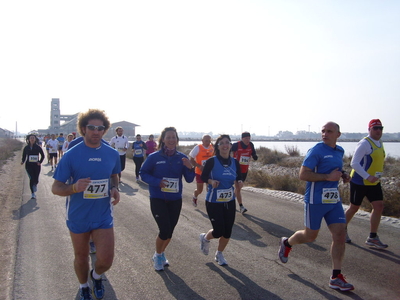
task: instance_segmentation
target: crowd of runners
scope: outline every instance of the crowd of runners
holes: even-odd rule
[[[248,212],[243,203],[241,192],[249,170],[250,162],[258,157],[249,132],[243,132],[240,141],[233,142],[228,134],[221,134],[213,144],[211,136],[207,134],[202,137],[202,142],[191,150],[188,156],[177,150],[179,139],[177,131],[174,127],[164,127],[156,143],[152,134],[146,142],[142,141],[140,134],[136,135],[136,140],[130,144],[121,127],[117,127],[110,142],[103,139],[111,124],[103,110],[91,109],[79,115],[78,126],[79,138],[73,133],[46,136],[42,139],[33,133],[27,136],[21,164],[25,164],[30,183],[32,198],[36,198],[41,165],[46,158],[54,173],[52,191],[55,195],[66,196],[66,224],[69,230],[74,251],[74,267],[80,286],[80,296],[82,300],[92,299],[92,294],[98,299],[104,298],[103,274],[112,266],[114,254],[113,206],[119,203],[120,195],[119,187],[123,180],[122,173],[126,166],[126,152],[131,150],[135,167],[135,181],[140,180],[149,185],[150,210],[158,227],[152,259],[155,271],[161,271],[170,264],[166,256],[166,251],[181,213],[182,203],[183,181],[197,183],[190,202],[196,207],[203,191],[211,228],[199,234],[199,247],[202,254],[208,255],[212,239],[216,239],[218,244],[214,259],[221,266],[229,264],[223,253],[229,243],[237,210],[243,214]],[[335,143],[340,135],[340,126],[334,122],[328,122],[322,126],[321,133],[322,140],[308,151],[300,169],[299,177],[307,183],[304,199],[304,227],[289,237],[282,237],[277,248],[279,261],[287,263],[293,246],[314,241],[317,237],[324,218],[332,236],[331,253],[332,273],[329,280],[329,287],[343,291],[354,290],[354,286],[346,280],[342,273],[342,263],[345,252],[345,243],[351,242],[348,232],[348,225],[365,197],[373,205],[370,233],[365,244],[382,249],[389,247],[380,241],[377,233],[383,209],[383,195],[379,179],[382,175],[385,155],[381,140],[383,129],[380,119],[372,119],[368,125],[369,135],[359,142],[351,163],[352,170],[349,174],[343,168],[344,149]],[[350,182],[351,206],[344,213],[338,185],[341,180],[345,183]],[[90,270],[88,260],[89,253],[97,253],[94,267]]]

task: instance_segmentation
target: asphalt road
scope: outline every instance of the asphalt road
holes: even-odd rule
[[[116,255],[113,266],[106,274],[106,299],[253,299],[400,299],[400,226],[387,221],[382,223],[379,234],[382,240],[390,245],[388,249],[380,250],[368,247],[364,243],[369,231],[369,222],[366,217],[356,216],[351,223],[349,231],[354,243],[346,245],[346,255],[342,272],[355,287],[354,292],[340,292],[329,288],[328,283],[331,274],[330,251],[330,235],[324,223],[317,241],[309,244],[295,246],[286,265],[281,263],[277,255],[279,239],[303,227],[303,203],[275,198],[265,194],[243,191],[244,202],[249,211],[244,215],[237,213],[232,238],[224,253],[229,265],[225,267],[219,266],[214,260],[217,241],[213,239],[209,256],[203,255],[199,249],[199,234],[210,229],[210,222],[205,211],[204,201],[199,199],[199,206],[194,209],[190,200],[195,184],[184,184],[184,202],[180,219],[166,254],[171,266],[159,273],[153,269],[151,258],[153,254],[157,228],[150,212],[147,185],[133,181],[134,164],[128,159],[121,187],[121,201],[115,208]],[[65,224],[65,199],[51,194],[52,174],[49,165],[44,165],[42,172],[36,200],[31,200],[27,175],[24,180],[23,202],[20,210],[18,240],[13,295],[13,299],[78,299],[78,283],[73,268],[73,252],[68,231]],[[91,262],[96,259],[95,255],[90,255]]]

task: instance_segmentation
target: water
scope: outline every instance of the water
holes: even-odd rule
[[[311,142],[301,142],[279,141],[252,141],[256,149],[261,147],[266,147],[281,152],[286,153],[285,146],[289,147],[294,146],[299,150],[301,156],[304,156],[310,148],[317,143],[315,141]],[[400,158],[400,142],[386,142],[384,144],[386,155],[393,157]],[[357,144],[357,142],[338,142],[337,144],[344,148],[345,152],[345,155],[353,155]],[[201,143],[201,141],[180,141],[179,144],[183,146],[192,145]]]

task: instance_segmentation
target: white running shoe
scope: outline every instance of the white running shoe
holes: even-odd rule
[[[167,258],[165,257],[165,253],[163,252],[161,256],[162,256],[163,267],[164,266],[165,267],[169,266],[169,262]]]
[[[221,266],[225,266],[229,264],[227,262],[223,255],[223,253],[219,251],[216,251],[215,257],[215,261]]]
[[[240,206],[240,213],[245,214],[243,213],[247,212],[247,210],[244,206]]]
[[[155,252],[152,258],[153,263],[154,261],[154,269],[157,271],[163,271],[164,269],[164,267],[162,255],[157,255]]]
[[[209,254],[210,242],[205,239],[206,233],[201,233],[199,237],[200,241],[200,248],[204,255],[208,255]]]

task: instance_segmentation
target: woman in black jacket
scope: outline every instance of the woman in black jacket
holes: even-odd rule
[[[32,199],[36,199],[35,193],[37,190],[37,185],[39,181],[39,177],[41,169],[41,164],[45,157],[44,153],[42,149],[38,144],[38,140],[37,136],[33,134],[29,134],[26,138],[27,145],[23,150],[21,166],[25,163],[25,168],[29,177],[30,181],[30,187],[32,194]]]

